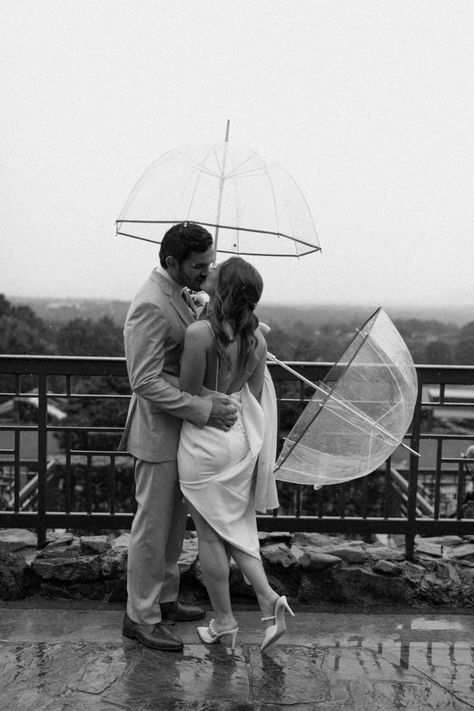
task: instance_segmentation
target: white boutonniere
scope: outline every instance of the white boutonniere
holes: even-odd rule
[[[196,308],[197,309],[202,308],[208,304],[210,298],[208,294],[202,290],[198,292],[192,292],[191,297]]]
[[[203,291],[193,292],[192,291],[191,295],[196,311],[198,319],[202,313],[207,311],[208,304],[210,299],[209,294]]]

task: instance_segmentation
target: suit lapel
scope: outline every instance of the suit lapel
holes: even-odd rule
[[[173,292],[170,296],[170,302],[172,306],[176,311],[185,324],[187,326],[195,320],[189,308],[179,292]]]
[[[181,293],[181,289],[178,285],[174,286],[170,281],[170,280],[164,277],[159,272],[155,271],[151,274],[152,280],[156,282],[164,293],[169,297],[169,303],[185,326],[187,326],[195,320],[189,308],[182,297]]]

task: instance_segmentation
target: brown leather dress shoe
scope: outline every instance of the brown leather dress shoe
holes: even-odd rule
[[[205,616],[205,611],[199,607],[190,605],[186,605],[176,601],[172,602],[160,603],[161,612],[163,618],[173,621],[191,621],[200,619]]]
[[[183,641],[177,636],[172,634],[166,626],[159,623],[152,625],[139,624],[131,620],[125,612],[123,623],[122,634],[127,637],[138,641],[145,646],[155,649],[165,651],[181,651],[183,648]]]

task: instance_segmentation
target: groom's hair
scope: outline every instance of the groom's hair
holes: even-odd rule
[[[159,256],[161,266],[167,269],[166,258],[170,256],[174,257],[180,265],[192,252],[202,253],[206,251],[212,246],[213,240],[211,234],[203,227],[197,223],[189,222],[182,222],[174,225],[166,232],[162,240]]]

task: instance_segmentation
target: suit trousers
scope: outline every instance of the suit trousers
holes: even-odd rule
[[[127,574],[127,587],[128,593],[127,614],[135,623],[152,625],[161,621],[160,603],[173,601],[177,599],[179,587],[179,575],[178,560],[182,550],[187,511],[180,488],[176,460],[154,463],[136,459],[135,464],[135,477],[137,509],[132,526],[128,553]]]

